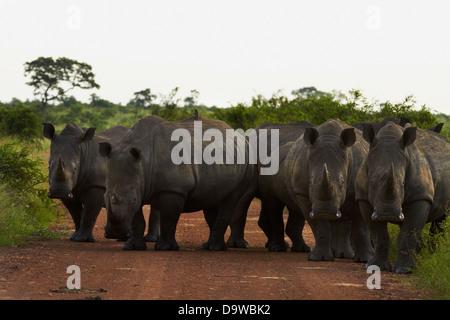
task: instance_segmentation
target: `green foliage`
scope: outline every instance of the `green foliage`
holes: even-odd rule
[[[15,245],[26,239],[31,233],[40,231],[48,227],[49,223],[54,220],[57,214],[55,203],[46,196],[47,191],[44,185],[47,179],[40,168],[42,164],[41,160],[35,160],[31,159],[31,146],[17,142],[3,142],[0,146],[0,245]]]
[[[419,110],[414,110],[416,101],[415,101],[413,96],[408,96],[401,103],[397,103],[393,104],[389,101],[381,105],[380,111],[375,114],[375,119],[379,121],[383,120],[384,118],[391,117],[401,118],[402,117],[408,118],[413,124],[418,126],[424,129],[427,129],[437,124],[437,118],[432,114],[430,109],[423,105]]]
[[[0,107],[0,132],[4,135],[16,137],[22,141],[37,142],[42,138],[42,118],[40,114],[36,113],[35,108],[32,106],[26,105],[19,101],[15,107],[6,109],[5,107]]]
[[[448,263],[450,260],[450,220],[443,221],[442,227],[445,231],[441,234],[436,235],[432,238],[429,233],[430,222],[425,226],[421,235],[423,245],[420,251],[415,258],[417,269],[414,270],[412,276],[408,279],[414,287],[431,289],[430,298],[450,299],[450,264]],[[388,224],[388,228],[391,244],[389,254],[391,261],[395,261],[397,257],[397,242],[399,231],[399,226],[392,224]],[[434,242],[434,247],[430,244]]]
[[[254,128],[265,122],[289,123],[303,120],[319,125],[329,119],[337,118],[349,124],[366,121],[373,122],[379,122],[388,117],[406,117],[416,126],[426,129],[439,123],[428,107],[423,106],[417,110],[412,96],[407,97],[403,102],[393,104],[388,101],[377,107],[375,103],[369,103],[359,90],[352,90],[346,95],[339,93],[327,93],[318,91],[313,87],[307,87],[292,92],[296,96],[292,99],[276,94],[268,99],[260,95],[253,98],[250,105],[241,103],[226,109],[219,109],[215,111],[215,118],[225,121],[234,128],[240,128],[245,129]]]
[[[430,239],[428,234],[423,235],[425,246],[417,256],[417,271],[412,275],[420,287],[431,288],[437,292],[438,297],[446,300],[450,300],[450,235],[448,231],[450,230],[450,221],[448,220],[443,223],[443,228],[446,232],[435,236],[434,239]],[[430,247],[431,240],[435,240],[435,248]]]
[[[450,137],[450,115],[445,115],[447,114],[439,113],[441,114],[437,114],[436,117],[437,118],[439,123],[444,123],[443,130],[442,128],[441,134],[447,136],[449,139]]]

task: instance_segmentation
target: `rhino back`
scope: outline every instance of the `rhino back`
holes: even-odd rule
[[[270,134],[271,130],[275,129],[279,130],[279,143],[280,147],[285,144],[296,140],[305,132],[305,128],[314,127],[318,127],[310,122],[304,121],[300,121],[298,122],[285,124],[279,123],[264,123],[257,127],[256,130],[259,135],[259,129],[268,129],[268,150],[270,150],[270,141],[271,143]]]
[[[200,164],[194,164],[193,160],[194,154],[194,123],[195,117],[181,121],[160,123],[157,128],[153,133],[151,141],[147,146],[148,159],[145,170],[147,176],[146,179],[151,185],[147,190],[147,199],[163,191],[178,193],[186,196],[186,206],[185,211],[191,211],[200,209],[197,204],[201,203],[202,208],[211,205],[224,198],[241,182],[249,165],[248,164],[224,164],[218,164],[214,163],[209,165],[203,162]],[[172,134],[176,129],[185,129],[190,133],[191,139],[191,164],[174,164],[172,157],[172,151],[175,146],[181,142],[171,140]],[[222,133],[223,139],[223,150],[226,150],[225,142],[226,130],[232,128],[222,121],[206,119],[202,119],[202,132],[208,129],[217,129]],[[202,152],[211,142],[198,139],[197,142],[202,144]]]

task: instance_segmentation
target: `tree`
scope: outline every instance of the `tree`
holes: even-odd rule
[[[164,109],[161,115],[164,119],[168,120],[172,120],[171,121],[175,119],[176,109],[177,108],[180,101],[180,98],[176,97],[178,93],[179,89],[179,87],[175,87],[167,96],[162,96],[161,101],[161,103],[164,108]]]
[[[298,98],[303,98],[303,99],[307,98],[312,95],[318,97],[320,97],[327,93],[318,90],[314,87],[304,87],[296,90],[294,90],[290,93]]]
[[[186,106],[190,108],[192,108],[197,104],[199,95],[199,91],[194,89],[189,92],[192,94],[184,99],[185,105]]]
[[[151,90],[152,89],[148,88],[143,90],[135,92],[134,93],[134,97],[130,102],[129,104],[132,104],[140,108],[147,108],[151,107],[152,101],[158,97],[156,95],[151,93]]]
[[[87,89],[100,88],[100,86],[95,82],[92,67],[88,64],[76,61],[68,58],[62,57],[55,60],[51,57],[39,57],[38,59],[24,64],[26,77],[30,76],[30,81],[26,83],[34,88],[34,95],[40,96],[42,105],[41,111],[45,119],[46,113],[46,109],[49,101],[64,97],[67,92],[75,88]]]

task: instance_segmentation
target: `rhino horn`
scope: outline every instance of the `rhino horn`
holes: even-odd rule
[[[56,170],[56,174],[55,178],[58,180],[64,180],[65,176],[64,175],[64,167],[63,163],[62,158],[60,155],[59,157]]]
[[[322,178],[319,187],[319,193],[318,195],[320,200],[328,200],[332,199],[333,191],[332,185],[330,180],[330,176],[327,167],[326,163],[324,163],[323,168]]]
[[[391,164],[389,168],[387,169],[386,174],[386,178],[384,186],[384,191],[386,196],[390,198],[394,198],[396,195],[395,180],[394,165],[391,161]]]

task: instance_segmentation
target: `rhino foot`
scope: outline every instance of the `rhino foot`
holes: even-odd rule
[[[332,261],[334,260],[334,256],[331,250],[325,251],[327,250],[319,250],[315,249],[311,251],[308,256],[308,260],[315,261]]]
[[[361,253],[355,252],[355,254],[353,258],[353,261],[356,263],[361,263],[368,262],[372,256],[373,254],[373,252]]]
[[[148,233],[144,238],[145,241],[148,242],[157,242],[158,240],[158,236],[156,235],[150,234]]]
[[[348,250],[344,250],[340,251],[336,251],[334,254],[334,256],[335,258],[350,259],[354,258],[354,253],[352,251]]]
[[[164,242],[160,240],[155,244],[155,250],[162,251],[175,251],[179,250],[179,246],[177,242],[175,240],[170,242]]]
[[[226,244],[228,247],[235,248],[248,248],[249,246],[248,242],[244,239],[242,238],[235,240],[229,239]]]
[[[267,244],[267,246],[268,250],[272,252],[286,252],[289,246],[284,242],[280,244],[281,243],[275,243],[271,242],[273,243]]]
[[[77,230],[71,235],[70,240],[78,242],[95,242],[95,239],[92,233],[92,231],[87,231]]]
[[[145,241],[142,239],[138,240],[130,238],[122,245],[122,249],[125,250],[146,250],[147,248]]]
[[[394,271],[399,274],[408,274],[412,273],[412,268],[400,267],[396,267],[398,268],[395,268],[391,271]]]
[[[412,270],[416,268],[414,262],[410,263],[407,263],[402,265],[397,262],[392,269],[392,272],[395,272],[399,274],[408,274],[412,273]]]
[[[208,241],[209,242],[206,242],[201,245],[201,249],[203,250],[218,251],[225,251],[227,250],[227,246],[224,241],[223,243],[212,244]]]
[[[368,263],[367,261],[366,268],[367,268],[372,265],[377,265],[380,269],[381,270],[387,270],[391,271],[392,267],[392,266],[388,260],[376,259],[377,258],[372,258],[368,260],[370,261]]]
[[[305,243],[301,244],[293,244],[291,250],[291,252],[311,252],[311,248]]]

